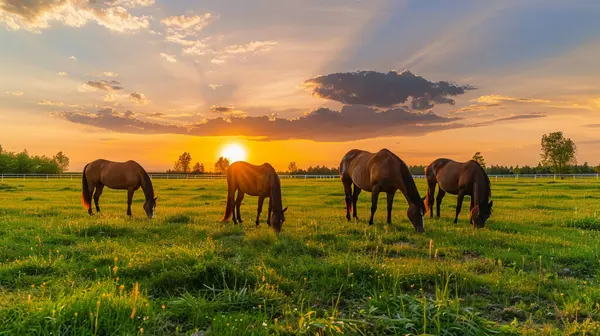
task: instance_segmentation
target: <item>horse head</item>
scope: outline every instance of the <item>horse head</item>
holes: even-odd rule
[[[484,227],[487,220],[491,215],[492,212],[493,200],[488,203],[477,204],[470,210],[471,224],[475,227],[480,228]]]

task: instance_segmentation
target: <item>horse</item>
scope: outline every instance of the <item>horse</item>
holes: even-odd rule
[[[340,176],[344,187],[346,208],[346,218],[350,222],[350,209],[352,209],[353,217],[358,220],[356,205],[361,189],[372,193],[371,217],[368,224],[373,225],[373,219],[377,206],[379,192],[387,192],[387,223],[391,225],[391,215],[393,200],[396,190],[401,190],[409,204],[407,215],[417,232],[424,232],[424,221],[425,207],[408,167],[399,157],[387,149],[383,149],[376,153],[353,149],[348,152],[342,159],[340,165]]]
[[[93,215],[91,201],[93,194],[96,210],[100,214],[99,200],[105,186],[112,189],[128,190],[127,211],[127,215],[132,217],[131,206],[134,192],[141,187],[144,193],[145,201],[143,207],[147,215],[150,219],[154,218],[157,197],[154,196],[154,191],[150,177],[144,169],[135,161],[119,162],[114,162],[101,159],[89,163],[83,168],[82,183],[82,202],[90,215]]]
[[[433,202],[436,184],[439,184],[439,191],[436,199],[437,209],[437,217],[440,218],[440,207],[442,200],[446,193],[458,195],[455,218],[453,223],[457,223],[459,214],[461,210],[464,196],[469,195],[471,199],[470,208],[470,212],[471,224],[478,228],[484,227],[486,221],[491,215],[493,203],[490,199],[491,195],[491,190],[490,181],[485,171],[476,161],[472,160],[465,162],[458,162],[444,158],[439,158],[426,167],[425,172],[428,185],[428,192],[426,198],[426,206],[431,218],[433,218]]]
[[[226,173],[227,181],[227,200],[225,213],[220,222],[227,222],[231,216],[235,224],[243,222],[241,218],[240,207],[245,194],[253,196],[258,196],[258,204],[256,221],[255,222],[258,227],[263,204],[265,198],[269,198],[268,213],[267,224],[273,228],[276,233],[280,232],[285,219],[284,214],[288,208],[282,209],[282,198],[280,180],[275,170],[270,164],[266,163],[259,166],[250,164],[242,161],[237,161],[229,166]],[[237,198],[233,199],[237,190]]]

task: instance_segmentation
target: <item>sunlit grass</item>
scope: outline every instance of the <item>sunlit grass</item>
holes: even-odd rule
[[[359,223],[346,223],[341,181],[282,180],[284,206],[290,206],[281,234],[277,237],[266,224],[266,208],[259,227],[254,226],[257,198],[246,196],[242,209],[244,226],[218,222],[223,213],[226,193],[224,181],[154,180],[159,200],[155,220],[148,220],[142,211],[143,195],[138,193],[133,204],[134,219],[126,216],[126,192],[105,189],[101,202],[103,213],[90,218],[80,204],[79,181],[46,181],[6,180],[0,188],[0,335],[42,334],[93,335],[122,334],[192,334],[198,331],[214,335],[267,334],[435,334],[462,335],[505,334],[592,335],[600,333],[600,277],[599,184],[595,181],[500,181],[493,184],[494,214],[483,230],[473,230],[467,223],[467,199],[458,225],[452,223],[457,197],[446,196],[441,219],[426,220],[426,234],[416,234],[405,214],[406,204],[400,194],[396,197],[392,226],[385,225],[385,196],[381,197],[374,227],[367,226],[371,194],[362,193],[359,202]],[[416,180],[421,194],[425,192],[424,180]]]

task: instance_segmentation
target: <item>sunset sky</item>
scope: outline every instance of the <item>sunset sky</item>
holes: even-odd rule
[[[560,130],[578,144],[578,162],[600,163],[600,1],[532,0],[528,1],[276,0],[203,0],[199,1],[155,0],[0,0],[0,144],[8,150],[50,155],[62,150],[71,158],[71,170],[80,170],[84,164],[100,157],[117,161],[136,160],[152,172],[168,169],[184,150],[210,169],[225,146],[236,143],[246,148],[249,163],[269,162],[283,171],[292,160],[302,168],[315,164],[338,165],[342,156],[353,147],[374,151],[386,147],[411,164],[427,164],[439,156],[464,161],[480,150],[489,164],[532,165],[539,163],[540,139],[544,133]]]

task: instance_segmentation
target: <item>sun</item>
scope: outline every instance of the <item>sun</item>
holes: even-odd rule
[[[230,162],[231,163],[238,161],[245,161],[247,157],[247,153],[246,149],[242,146],[234,143],[235,144],[229,144],[222,148],[220,156],[227,158]]]

